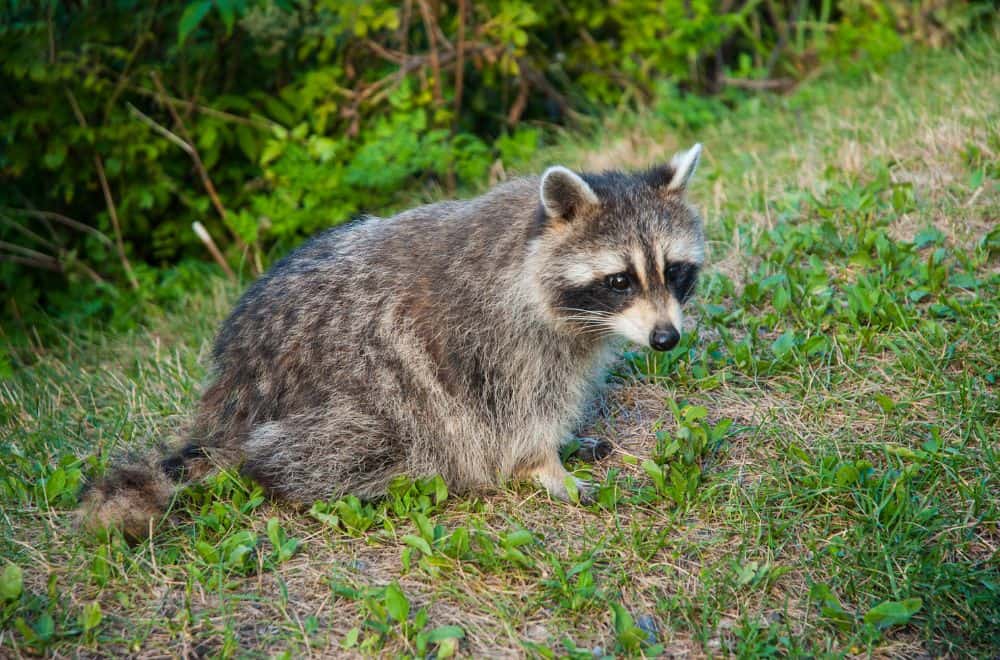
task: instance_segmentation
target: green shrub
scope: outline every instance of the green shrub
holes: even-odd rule
[[[96,320],[129,326],[149,305],[176,302],[216,267],[191,224],[200,221],[224,255],[225,266],[252,277],[305,236],[364,212],[382,213],[437,190],[481,186],[498,160],[508,172],[530,161],[552,127],[618,107],[651,107],[684,131],[712,122],[743,89],[784,84],[823,64],[868,66],[913,40],[938,43],[970,27],[991,3],[950,1],[926,10],[900,0],[751,1],[738,7],[727,0],[640,0],[533,3],[517,0],[407,0],[400,4],[379,0],[197,0],[186,2],[7,0],[0,12],[0,246],[3,317],[20,319],[11,332],[26,332],[42,315],[75,323]]]

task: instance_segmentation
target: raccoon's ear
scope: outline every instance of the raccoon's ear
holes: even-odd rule
[[[685,190],[699,163],[702,150],[702,145],[699,142],[687,151],[676,154],[672,159],[670,165],[673,170],[673,174],[666,190],[675,191],[681,191]]]
[[[599,205],[599,199],[590,186],[577,174],[562,166],[554,166],[547,169],[542,176],[540,187],[541,203],[548,218],[561,218],[567,220],[572,220],[589,207]]]
[[[652,185],[669,192],[683,192],[686,188],[698,165],[702,149],[701,143],[694,145],[690,150],[676,154],[669,164],[655,167],[647,172],[647,179]]]

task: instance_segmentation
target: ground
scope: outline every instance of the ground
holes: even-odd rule
[[[183,494],[162,530],[137,546],[80,537],[71,526],[80,480],[100,474],[115,451],[169,436],[198,399],[212,333],[239,292],[222,284],[132,334],[107,336],[88,330],[67,333],[60,346],[37,349],[31,365],[0,382],[0,529],[0,655],[80,656],[437,654],[441,656],[758,655],[993,656],[1000,654],[1000,423],[996,381],[1000,376],[1000,47],[994,33],[973,38],[956,50],[908,54],[876,72],[821,75],[786,97],[751,100],[708,126],[685,125],[672,110],[617,118],[541,153],[538,166],[556,161],[580,168],[641,166],[700,140],[707,148],[691,197],[704,210],[710,238],[709,264],[681,346],[664,355],[625,350],[585,434],[610,439],[615,453],[594,466],[569,459],[569,466],[601,483],[597,504],[582,506],[552,501],[532,483],[513,483],[475,498],[446,497],[439,483],[404,484],[386,501],[369,504],[348,500],[298,511],[263,499],[252,483],[227,474]]]

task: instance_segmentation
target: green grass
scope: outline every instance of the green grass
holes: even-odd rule
[[[617,117],[591,139],[572,138],[538,158],[580,166],[640,165],[698,138],[708,149],[692,196],[705,211],[710,235],[710,261],[683,345],[665,355],[625,352],[589,434],[610,438],[618,451],[599,465],[570,464],[602,482],[597,504],[583,508],[553,502],[531,484],[514,484],[474,499],[449,498],[439,481],[401,485],[384,502],[339,501],[297,511],[268,502],[253,484],[226,474],[189,490],[174,506],[175,522],[133,549],[116,540],[84,541],[71,528],[80,479],[100,473],[115,450],[168,436],[196,403],[212,334],[237,294],[220,283],[212,294],[193,295],[186,311],[128,335],[69,334],[58,348],[38,349],[31,366],[0,382],[0,549],[0,653],[82,654],[330,655],[338,652],[591,657],[602,654],[994,656],[1000,651],[1000,428],[996,379],[1000,378],[1000,46],[994,35],[973,38],[958,51],[910,54],[883,72],[815,80],[787,98],[754,100],[697,133],[676,131],[672,116]]]

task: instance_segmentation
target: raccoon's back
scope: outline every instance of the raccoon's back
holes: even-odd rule
[[[233,445],[250,427],[351,396],[370,400],[373,381],[384,377],[387,361],[396,363],[395,371],[405,379],[413,349],[432,362],[447,360],[449,355],[494,345],[480,334],[503,326],[503,312],[497,309],[503,290],[520,270],[527,234],[523,226],[534,210],[530,205],[531,186],[518,181],[466,202],[446,202],[418,208],[388,219],[371,218],[320,234],[281,260],[246,291],[221,329],[214,347],[214,381],[203,399],[203,435],[214,435],[224,428],[220,444]],[[399,343],[403,335],[413,338],[413,344]],[[448,364],[439,373],[447,376]]]
[[[216,429],[224,429],[227,435],[241,435],[251,426],[324,404],[344,382],[335,375],[350,367],[357,345],[351,321],[367,314],[367,299],[353,294],[364,266],[352,253],[350,244],[357,241],[358,226],[332,230],[322,233],[288,255],[249,287],[221,327],[213,348],[212,383],[203,398],[200,415],[206,421],[204,433],[213,435]]]
[[[404,299],[419,300],[441,314],[453,309],[467,315],[475,306],[483,311],[492,305],[507,281],[518,273],[528,238],[526,224],[535,210],[531,203],[534,185],[530,180],[518,180],[501,186],[474,200],[440,203],[416,208],[387,219],[372,217],[323,232],[290,253],[248,288],[219,332],[213,354],[217,368],[242,363],[256,354],[263,360],[274,360],[291,352],[309,359],[339,348],[349,348],[350,340],[343,330],[367,331],[377,315]]]

